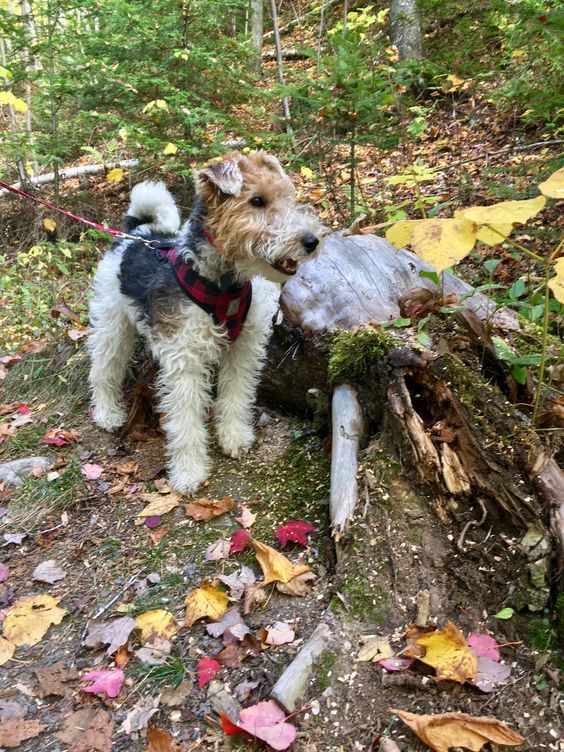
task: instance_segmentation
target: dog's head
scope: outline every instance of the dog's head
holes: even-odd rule
[[[276,158],[264,152],[256,152],[245,155],[234,152],[200,170],[196,176],[197,188],[206,205],[206,226],[212,234],[216,250],[232,263],[241,277],[249,278],[257,274],[278,283],[285,282],[296,273],[299,264],[315,255],[326,232],[315,216],[306,208],[297,204],[293,185]]]

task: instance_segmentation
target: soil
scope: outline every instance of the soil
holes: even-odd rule
[[[496,717],[527,738],[523,752],[558,748],[558,673],[548,656],[528,645],[527,617],[500,621],[490,616],[512,602],[515,544],[491,521],[469,529],[461,548],[457,545],[464,522],[481,516],[475,503],[452,511],[441,524],[434,503],[415,485],[410,470],[392,450],[384,434],[374,436],[363,453],[360,475],[363,498],[348,535],[335,546],[328,531],[328,443],[312,430],[311,423],[259,407],[257,412],[258,434],[255,449],[241,462],[224,457],[213,447],[214,465],[205,496],[215,500],[230,494],[236,503],[234,511],[205,524],[187,518],[181,505],[168,514],[154,531],[134,521],[143,504],[139,494],[153,489],[165,462],[160,434],[135,442],[100,431],[91,423],[84,406],[73,422],[80,434],[79,443],[59,450],[60,467],[78,456],[79,461],[100,464],[105,471],[99,480],[77,483],[62,515],[55,505],[47,517],[36,508],[36,518],[21,527],[15,519],[4,531],[29,533],[21,545],[5,544],[2,557],[10,569],[4,607],[17,598],[43,592],[58,598],[69,614],[33,648],[18,648],[14,659],[0,673],[2,699],[24,704],[28,719],[38,719],[47,730],[17,748],[24,752],[67,749],[56,737],[70,713],[85,706],[108,709],[115,723],[112,750],[146,751],[144,732],[127,736],[119,726],[143,696],[159,696],[171,680],[153,678],[148,666],[135,657],[126,665],[126,684],[116,701],[82,693],[78,677],[65,682],[66,695],[42,697],[35,671],[60,662],[83,673],[113,665],[103,651],[82,646],[85,623],[103,608],[102,620],[158,608],[168,609],[183,625],[184,599],[203,580],[234,571],[244,562],[260,574],[255,557],[246,551],[223,561],[206,562],[203,555],[208,544],[240,528],[234,519],[243,503],[258,515],[253,530],[256,538],[279,549],[273,531],[289,519],[305,520],[317,528],[306,550],[293,546],[285,552],[291,560],[307,563],[318,578],[310,595],[303,598],[286,596],[269,586],[268,602],[244,619],[254,632],[277,621],[294,622],[297,638],[292,644],[272,647],[246,659],[239,668],[223,668],[215,678],[231,692],[243,680],[258,682],[244,706],[266,699],[276,680],[320,622],[328,623],[334,641],[316,664],[301,711],[293,720],[298,729],[295,752],[333,752],[378,749],[378,736],[388,730],[403,752],[427,749],[387,708],[391,707],[421,713],[462,712]],[[513,667],[509,681],[490,694],[452,682],[437,682],[423,664],[402,673],[386,673],[378,664],[355,661],[364,638],[375,634],[390,638],[394,650],[404,647],[403,632],[415,617],[420,590],[429,593],[430,621],[442,626],[450,619],[466,634],[485,626],[503,646],[501,659]],[[260,749],[260,745],[238,737],[225,738],[212,707],[218,684],[198,689],[194,681],[195,661],[221,651],[221,640],[209,636],[202,621],[190,628],[182,627],[172,644],[190,691],[179,708],[161,703],[149,725],[168,730],[188,750]],[[52,585],[31,581],[33,569],[45,559],[56,559],[68,576]],[[138,592],[145,577],[155,572],[161,581]]]

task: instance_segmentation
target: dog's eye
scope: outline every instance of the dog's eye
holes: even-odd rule
[[[258,196],[254,196],[254,197],[250,199],[250,202],[253,206],[258,207],[263,207],[266,205],[264,200],[262,197]]]

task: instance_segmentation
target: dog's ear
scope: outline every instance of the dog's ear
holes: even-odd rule
[[[197,179],[202,188],[208,186],[212,186],[219,190],[223,194],[235,196],[239,196],[241,192],[243,184],[243,175],[241,171],[237,157],[234,154],[220,161],[211,163],[197,173]]]

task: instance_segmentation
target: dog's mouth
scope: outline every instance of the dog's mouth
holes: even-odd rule
[[[298,266],[298,261],[291,259],[285,259],[272,264],[273,268],[282,273],[289,276],[293,275],[296,273]]]

